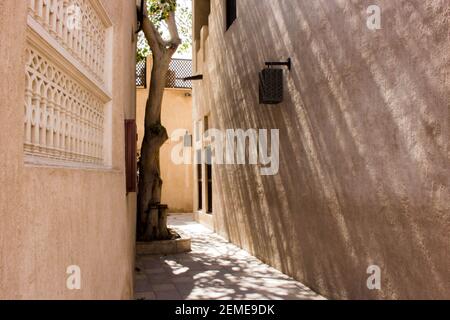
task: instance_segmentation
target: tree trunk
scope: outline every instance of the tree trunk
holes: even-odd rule
[[[175,12],[170,12],[167,17],[166,21],[171,35],[171,41],[164,41],[147,15],[149,10],[145,7],[145,17],[143,22],[142,29],[151,48],[153,56],[153,62],[149,95],[146,106],[145,117],[145,131],[141,151],[141,157],[139,163],[139,182],[137,222],[137,239],[143,241],[164,240],[169,237],[169,232],[167,228],[167,219],[168,207],[161,205],[162,182],[160,170],[160,148],[168,139],[168,135],[166,130],[161,123],[161,110],[164,91],[166,84],[166,78],[170,62],[181,41],[178,32],[175,20]]]
[[[154,56],[150,92],[146,105],[145,128],[145,132],[141,150],[141,158],[139,164],[139,183],[138,206],[138,238],[143,241],[162,240],[166,239],[169,233],[166,225],[160,227],[159,223],[168,221],[159,219],[159,212],[158,207],[161,202],[161,192],[163,182],[161,178],[160,167],[160,148],[168,140],[168,135],[166,130],[161,123],[161,108],[167,73],[171,57],[168,53],[165,56],[159,59]]]

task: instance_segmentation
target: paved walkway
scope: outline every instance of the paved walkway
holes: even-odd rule
[[[192,237],[192,253],[186,254],[163,256],[137,256],[136,267],[141,270],[136,272],[135,299],[156,300],[275,300],[324,299],[302,284],[283,274],[230,243],[194,221],[190,215],[169,217],[169,224],[173,227]]]

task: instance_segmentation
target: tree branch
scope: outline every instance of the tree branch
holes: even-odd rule
[[[166,21],[171,38],[171,39],[168,44],[168,48],[169,50],[173,50],[175,52],[179,46],[180,44],[181,46],[182,41],[179,35],[178,29],[175,16],[175,11],[171,12],[170,12]]]
[[[144,13],[142,29],[154,56],[158,56],[162,55],[163,50],[166,46],[166,42],[162,38],[160,34],[153,23],[148,16],[148,9],[146,4],[144,7]]]

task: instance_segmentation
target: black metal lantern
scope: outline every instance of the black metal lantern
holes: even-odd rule
[[[283,83],[283,70],[279,69],[265,68],[260,74],[260,85],[259,90],[260,100],[260,104],[277,104],[283,102],[283,90],[284,92]]]
[[[260,76],[259,94],[260,104],[278,104],[283,102],[284,94],[284,86],[283,69],[273,68],[273,66],[286,66],[291,71],[291,59],[289,58],[287,62],[266,62],[266,68],[261,71]]]

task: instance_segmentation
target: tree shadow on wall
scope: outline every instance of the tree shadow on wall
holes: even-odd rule
[[[257,166],[219,166],[214,168],[214,183],[218,223],[233,242],[243,247],[318,291],[335,298],[443,298],[449,293],[447,249],[449,216],[443,213],[448,209],[448,156],[444,137],[447,129],[449,91],[444,89],[439,63],[445,67],[444,59],[434,60],[434,48],[442,48],[445,42],[439,35],[444,27],[422,1],[380,2],[387,17],[383,30],[372,32],[366,29],[366,2],[345,2],[344,8],[339,7],[337,1],[253,1],[240,4],[246,15],[227,33],[222,32],[220,15],[214,15],[210,25],[210,41],[217,41],[218,45],[210,47],[209,57],[214,57],[214,64],[207,67],[215,72],[204,76],[215,84],[206,95],[213,120],[220,129],[239,128],[254,128],[281,129],[280,173],[274,177],[261,177]],[[274,107],[258,105],[258,73],[267,60],[283,60],[289,56],[293,58],[293,71],[286,75],[286,102]],[[383,272],[383,290],[377,292],[369,291],[366,286],[367,266],[378,264]],[[427,30],[431,36],[424,36],[420,28]]]

